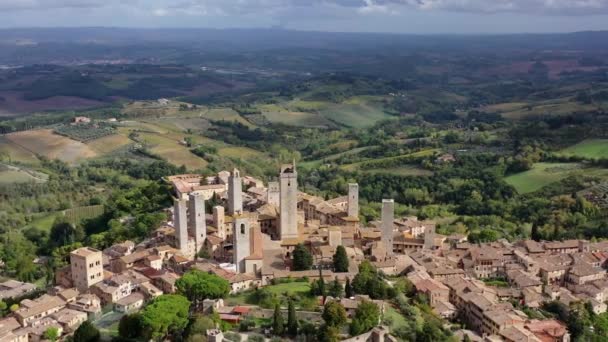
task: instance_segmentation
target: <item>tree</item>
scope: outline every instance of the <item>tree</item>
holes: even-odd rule
[[[43,335],[43,338],[50,341],[54,342],[55,340],[56,342],[59,337],[59,331],[57,327],[50,327],[46,329]]]
[[[141,315],[138,313],[128,315],[124,315],[120,320],[118,328],[119,336],[126,339],[137,338],[135,337],[141,336],[143,328],[141,320]]]
[[[333,257],[333,261],[334,271],[337,272],[348,272],[349,264],[348,256],[347,255],[344,246],[340,245],[337,248],[335,253]]]
[[[349,278],[346,278],[345,287],[345,297],[347,298],[351,298],[353,295],[353,289]]]
[[[273,315],[273,322],[272,326],[273,330],[273,334],[277,335],[279,336],[283,334],[284,330],[283,316],[282,315],[279,304],[276,304]]]
[[[337,342],[340,340],[339,333],[340,333],[338,328],[333,326],[329,326],[325,324],[324,325],[320,327],[317,336],[317,340],[320,342]]]
[[[168,295],[162,295],[158,297],[147,306],[144,309],[141,314],[141,320],[145,333],[151,338],[157,339],[162,338],[171,333],[183,330],[188,325],[189,317],[190,301],[182,295],[177,295],[172,294]]]
[[[325,304],[323,312],[322,317],[325,322],[326,326],[337,327],[341,327],[346,321],[347,315],[346,317],[346,312],[343,306],[338,302],[334,301],[330,301]]]
[[[311,269],[313,262],[312,256],[306,247],[302,244],[297,244],[293,252],[292,266],[294,271],[300,271],[307,270]]]
[[[342,286],[336,277],[334,281],[331,284],[329,290],[329,295],[336,298],[341,297],[342,297],[343,293],[343,288]]]
[[[379,324],[380,313],[377,305],[370,301],[364,301],[359,304],[356,310],[351,324],[350,331],[351,335],[355,336],[366,332],[370,330],[374,327]]]
[[[296,336],[298,332],[298,324],[295,307],[293,300],[289,300],[288,307],[288,319],[287,326],[288,334],[292,336]]]
[[[80,325],[74,333],[73,338],[73,342],[96,342],[100,340],[100,333],[98,329],[92,324],[87,320]]]
[[[198,335],[205,335],[207,330],[216,328],[216,324],[212,318],[208,316],[196,316],[194,320],[190,326],[188,334],[189,336]]]
[[[82,241],[85,235],[84,231],[81,227],[77,227],[70,223],[67,219],[63,217],[59,217],[54,222],[50,232],[50,237],[49,241],[55,246],[61,246],[71,244],[77,242]]]
[[[224,298],[230,291],[230,286],[228,281],[216,275],[196,270],[190,270],[182,277],[176,281],[176,286],[180,294],[184,295],[193,303],[195,308],[198,308],[200,303],[205,299],[211,299]]]
[[[6,303],[2,300],[0,300],[0,317],[3,317],[8,307]]]

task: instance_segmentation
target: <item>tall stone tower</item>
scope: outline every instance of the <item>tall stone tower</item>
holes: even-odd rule
[[[430,249],[430,250],[434,249],[435,245],[434,241],[435,237],[435,226],[433,225],[428,225],[425,227],[424,234],[424,248],[426,249]]]
[[[194,193],[189,194],[189,206],[188,210],[189,216],[189,227],[190,235],[194,237],[196,246],[196,253],[200,252],[201,248],[202,248],[206,238],[206,230],[205,207],[205,202],[204,198],[202,194]]]
[[[213,220],[214,224],[217,229],[218,236],[223,239],[226,239],[227,235],[226,229],[225,226],[225,211],[223,206],[214,206],[213,209]]]
[[[187,205],[187,201],[183,199],[176,199],[174,202],[174,213],[173,218],[176,242],[178,247],[184,255],[188,255],[188,226]]]
[[[394,211],[394,199],[382,199],[381,224],[382,229],[381,236],[381,240],[385,247],[387,252],[387,256],[393,256],[393,233]]]
[[[102,252],[90,247],[83,247],[70,252],[70,264],[73,283],[75,287],[82,291],[87,291],[89,287],[103,280],[104,271],[103,269]]]
[[[359,218],[359,188],[357,183],[349,183],[348,186],[348,192],[347,213],[349,217]]]
[[[280,189],[279,182],[269,182],[268,184],[267,197],[267,203],[277,206],[275,207],[279,207],[280,203]]]
[[[280,223],[279,227],[281,240],[298,237],[297,216],[297,175],[295,159],[292,164],[286,164],[281,166],[280,179]]]
[[[228,186],[228,211],[229,215],[237,215],[242,214],[243,210],[242,197],[242,181],[240,176],[240,172],[235,168],[231,173],[229,177]]]
[[[236,266],[236,273],[245,273],[246,270],[245,259],[251,255],[251,245],[250,230],[251,230],[248,218],[242,217],[235,217],[233,221],[234,222],[233,231],[233,238],[234,263]]]

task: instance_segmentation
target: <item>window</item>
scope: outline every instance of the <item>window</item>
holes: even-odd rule
[[[89,264],[89,268],[91,268],[95,265],[92,263],[91,263]]]
[[[96,261],[95,265],[96,263],[96,265],[100,265],[100,261]]]
[[[245,234],[245,225],[243,224],[241,224],[240,228],[241,234]]]

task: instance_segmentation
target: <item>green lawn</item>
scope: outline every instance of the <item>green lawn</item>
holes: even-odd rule
[[[42,230],[49,231],[50,231],[51,228],[58,214],[55,212],[52,213],[46,213],[42,214],[31,222],[27,227],[36,227]]]
[[[280,296],[285,293],[301,295],[303,296],[307,295],[310,290],[310,284],[307,282],[293,282],[289,283],[285,283],[274,285],[266,286],[263,288],[269,292]],[[226,300],[226,305],[239,305],[256,304],[254,303],[248,302],[249,295],[251,294],[251,291],[246,291],[238,294],[229,296]]]
[[[549,184],[559,181],[578,171],[581,171],[584,166],[578,163],[536,163],[531,170],[512,175],[506,178],[505,181],[516,188],[517,191],[521,194],[533,192],[538,190]]]
[[[405,317],[396,310],[396,309],[389,305],[387,305],[385,311],[383,319],[383,321],[389,324],[390,331],[395,331],[396,328],[402,327],[407,324]]]
[[[587,139],[575,145],[569,147],[559,152],[565,155],[573,155],[588,158],[608,158],[608,139]]]
[[[286,292],[291,294],[306,293],[310,290],[310,283],[306,282],[292,282],[290,283],[285,283],[264,287],[272,293],[281,294]]]

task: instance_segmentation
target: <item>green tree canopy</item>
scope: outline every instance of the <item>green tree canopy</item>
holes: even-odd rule
[[[322,317],[325,322],[326,326],[336,327],[340,327],[346,323],[346,317],[347,319],[345,308],[338,302],[334,301],[330,301],[325,304],[323,312]]]
[[[176,295],[170,294],[168,295],[162,295],[158,297],[142,310],[141,316],[142,324],[147,335],[153,338],[162,338],[171,333],[178,332],[186,328],[188,324],[190,301],[185,297],[181,295]]]
[[[94,325],[87,320],[80,325],[74,333],[73,338],[73,342],[96,342],[100,340],[100,333],[98,329]]]
[[[119,336],[123,338],[128,339],[136,338],[142,335],[142,330],[143,330],[141,314],[139,313],[124,315],[120,320],[118,328]]]
[[[226,297],[230,291],[230,286],[228,281],[216,275],[196,270],[190,270],[179,279],[176,282],[176,286],[180,294],[186,296],[197,308],[204,299],[214,299]]]
[[[297,244],[293,252],[292,262],[294,271],[310,270],[312,266],[313,262],[312,256],[306,247],[302,244]]]
[[[370,330],[374,327],[379,323],[380,314],[379,309],[377,305],[370,301],[364,301],[359,304],[356,310],[351,324],[350,331],[351,335],[355,336],[366,332]]]
[[[349,264],[348,256],[347,255],[344,246],[340,245],[337,248],[335,253],[333,257],[333,261],[334,271],[337,272],[348,272]]]

